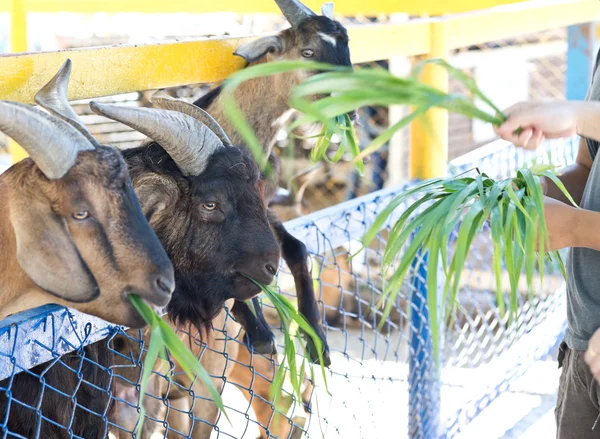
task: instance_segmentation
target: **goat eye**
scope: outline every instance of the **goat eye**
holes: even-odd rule
[[[201,206],[206,210],[211,211],[213,211],[217,208],[216,203],[210,202],[209,203],[205,203]]]
[[[310,49],[306,49],[302,50],[302,56],[306,58],[310,58],[314,56],[314,51]]]
[[[79,212],[73,213],[72,216],[74,219],[79,221],[87,219],[89,216],[89,212],[87,211],[81,211]]]

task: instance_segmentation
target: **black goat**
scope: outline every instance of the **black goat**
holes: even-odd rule
[[[272,61],[308,59],[325,63],[351,67],[348,35],[343,25],[333,19],[333,3],[326,3],[322,8],[322,16],[317,15],[298,0],[275,0],[291,26],[278,34],[257,39],[238,48],[234,53],[242,57],[251,65]],[[312,73],[297,71],[253,79],[241,84],[235,92],[236,101],[266,151],[278,129],[274,122],[289,109],[288,96],[291,89]],[[288,233],[273,211],[269,212],[269,220],[281,243],[282,255],[292,272],[295,281],[299,310],[304,315],[320,337],[325,347],[324,360],[329,365],[329,350],[322,326],[313,286],[307,263],[308,256],[305,245]],[[243,144],[242,138],[224,113],[221,96],[221,88],[217,87],[193,103],[208,111],[225,130],[235,144]],[[279,158],[271,151],[269,162],[273,171],[266,179],[265,199],[268,204],[273,200],[280,176],[281,166]],[[247,334],[250,340],[267,338],[262,332],[249,330]],[[309,351],[314,362],[318,359],[318,353],[309,342]],[[250,314],[240,309],[246,304],[236,304],[238,314]]]

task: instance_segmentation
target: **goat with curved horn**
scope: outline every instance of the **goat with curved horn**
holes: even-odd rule
[[[65,121],[74,127],[84,136],[90,141],[93,146],[97,146],[98,142],[91,134],[80,120],[78,116],[72,108],[68,101],[68,87],[72,64],[69,58],[63,64],[55,76],[35,95],[35,102],[55,116]]]
[[[232,145],[232,143],[223,129],[213,117],[204,110],[192,104],[177,99],[169,95],[163,91],[159,91],[151,96],[150,101],[155,107],[166,110],[177,111],[192,117],[198,120],[204,124],[212,131],[216,134],[224,145]]]
[[[48,114],[34,107],[21,103],[6,101],[0,101],[0,130],[10,137],[27,151],[31,158],[49,180],[62,178],[75,163],[78,151],[93,150],[94,146],[76,129],[62,120]]]
[[[316,15],[312,10],[303,4],[298,0],[275,0],[275,1],[285,17],[292,27],[293,29],[297,29],[301,22],[310,17]]]
[[[122,123],[144,134],[161,145],[175,162],[184,175],[200,175],[206,167],[210,156],[218,149],[224,147],[223,143],[216,134],[211,131],[207,126],[195,118],[181,112],[168,110],[134,107],[122,107],[113,105],[101,104],[92,100],[90,107],[95,113]]]

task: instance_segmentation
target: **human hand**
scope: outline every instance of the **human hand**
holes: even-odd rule
[[[582,102],[574,101],[525,101],[514,105],[505,110],[507,120],[501,126],[493,128],[497,135],[503,139],[527,149],[535,149],[546,139],[569,137],[575,135],[584,115]]]

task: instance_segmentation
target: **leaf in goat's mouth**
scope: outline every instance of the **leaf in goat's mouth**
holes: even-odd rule
[[[180,339],[175,332],[146,301],[134,294],[129,294],[128,297],[134,307],[151,328],[151,337],[144,362],[142,378],[140,382],[140,419],[136,428],[136,436],[141,437],[145,413],[143,405],[143,399],[150,376],[159,354],[164,358],[168,358],[165,348],[193,382],[197,376],[207,388],[217,407],[225,416],[229,420],[220,394],[214,385],[209,375],[196,357]]]
[[[320,338],[302,314],[284,297],[269,286],[262,285],[251,278],[246,277],[252,282],[258,286],[267,297],[276,310],[280,318],[284,341],[284,357],[276,373],[270,388],[270,398],[276,408],[282,391],[286,375],[286,368],[289,372],[289,379],[295,396],[302,401],[302,392],[301,388],[304,377],[305,363],[309,353],[305,350],[300,367],[298,367],[295,342],[296,332],[300,330],[308,342],[313,344],[319,357],[319,361],[324,384],[327,390],[327,380],[323,355],[323,345]],[[255,314],[253,305],[251,309]],[[310,369],[313,374],[311,363]]]

